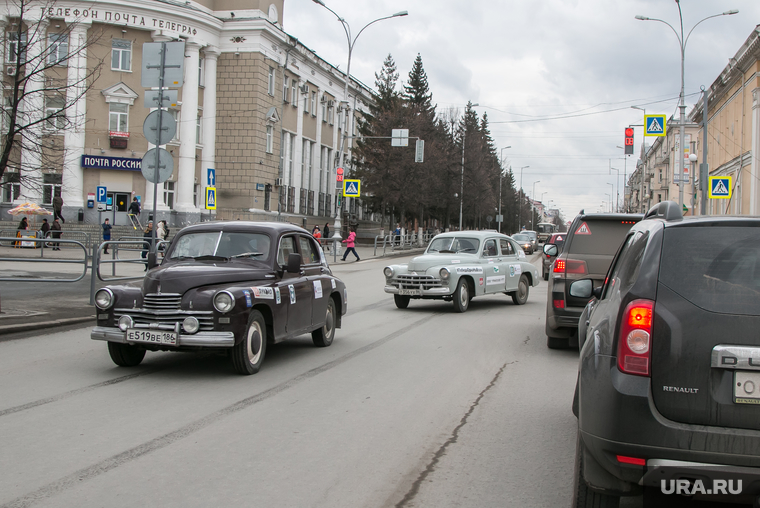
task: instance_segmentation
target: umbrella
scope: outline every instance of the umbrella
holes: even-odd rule
[[[30,202],[26,202],[8,211],[8,213],[15,216],[18,215],[52,215],[54,213],[34,203]]]

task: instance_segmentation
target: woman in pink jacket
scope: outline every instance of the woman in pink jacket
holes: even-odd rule
[[[347,256],[349,252],[353,252],[356,257],[356,261],[360,261],[359,257],[355,249],[355,242],[356,234],[354,230],[351,230],[349,234],[347,239],[343,240],[342,239],[342,243],[346,243],[346,250],[342,259],[342,261],[345,261]]]

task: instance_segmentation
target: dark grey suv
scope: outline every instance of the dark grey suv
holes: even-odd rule
[[[569,228],[561,254],[557,258],[558,250],[555,245],[546,243],[542,251],[551,259],[555,257],[548,280],[547,300],[545,328],[547,337],[547,346],[554,349],[577,345],[578,320],[589,299],[569,292],[572,282],[581,279],[591,279],[595,287],[600,287],[614,255],[632,225],[641,220],[642,214],[585,214],[582,210]]]
[[[752,502],[760,493],[760,277],[760,217],[683,217],[675,202],[659,203],[626,235],[610,267],[603,288],[593,288],[591,279],[575,281],[571,290],[581,296],[596,296],[589,304],[584,341],[580,352],[579,373],[573,410],[578,419],[574,506],[617,506],[620,496],[644,493],[646,507],[661,503],[670,507],[686,493],[691,500],[719,495],[719,501]]]

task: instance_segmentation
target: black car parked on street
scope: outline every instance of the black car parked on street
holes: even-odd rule
[[[573,411],[578,419],[578,427],[573,506],[586,507],[618,506],[620,496],[644,493],[644,506],[681,506],[687,493],[689,502],[702,498],[728,502],[757,503],[760,492],[760,264],[760,217],[683,217],[677,202],[664,202],[655,206],[626,234],[601,287],[588,277],[573,281],[570,291],[583,298],[595,297],[588,305],[583,339]]]

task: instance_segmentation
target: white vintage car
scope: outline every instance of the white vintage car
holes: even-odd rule
[[[537,268],[527,261],[526,255],[518,243],[508,236],[492,231],[460,231],[440,234],[433,238],[424,254],[414,258],[407,264],[391,265],[384,268],[386,281],[384,292],[393,294],[396,307],[406,309],[411,299],[441,299],[453,302],[457,312],[465,312],[469,306],[470,300],[476,296],[499,293],[509,294],[518,306],[527,302],[530,286],[538,286],[540,277]]]

